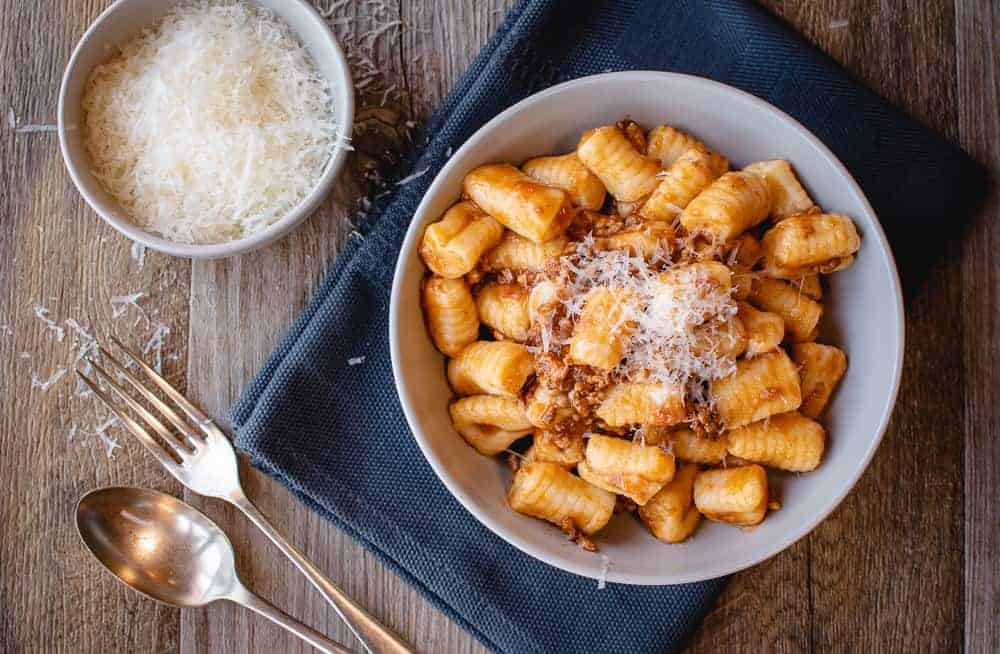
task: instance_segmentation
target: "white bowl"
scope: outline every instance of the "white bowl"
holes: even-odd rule
[[[89,205],[107,222],[124,235],[155,250],[176,256],[203,259],[227,257],[257,249],[283,236],[315,210],[330,191],[347,155],[346,148],[337,147],[312,191],[282,218],[267,227],[240,239],[216,244],[183,244],[168,240],[144,230],[129,221],[119,205],[101,186],[91,173],[89,161],[78,126],[81,121],[81,98],[88,78],[94,67],[107,60],[117,46],[129,40],[144,28],[152,24],[181,0],[117,0],[97,18],[78,43],[64,73],[58,103],[58,128],[62,155],[72,180]],[[353,85],[346,59],[329,26],[310,4],[303,0],[250,0],[284,20],[311,54],[319,73],[329,82],[334,102],[334,118],[342,127],[341,141],[346,141],[352,125],[354,108]]]
[[[674,546],[658,542],[632,515],[620,514],[596,538],[602,552],[611,559],[608,581],[635,584],[676,584],[718,577],[757,564],[794,543],[824,519],[848,493],[872,458],[888,422],[898,391],[903,353],[903,309],[898,276],[886,238],[869,203],[847,170],[821,142],[793,119],[762,100],[722,84],[691,76],[654,72],[629,72],[598,75],[558,85],[514,105],[481,128],[454,154],[431,185],[411,223],[398,260],[391,297],[390,338],[393,369],[400,399],[410,427],[427,459],[443,483],[470,512],[495,533],[528,554],[564,570],[594,578],[601,577],[602,559],[571,544],[554,526],[513,512],[504,500],[510,474],[502,463],[479,455],[454,432],[446,409],[451,392],[445,380],[442,355],[436,351],[423,328],[418,287],[425,270],[416,250],[424,228],[459,197],[462,177],[479,164],[502,161],[518,164],[531,156],[572,151],[584,129],[616,121],[626,113],[646,128],[666,122],[692,132],[739,166],[761,159],[790,159],[813,198],[826,210],[843,212],[855,218],[863,243],[854,266],[831,277],[821,339],[846,349],[850,366],[822,421],[830,433],[823,463],[816,471],[800,475],[772,475],[782,487],[782,508],[749,532],[705,520],[690,540]]]

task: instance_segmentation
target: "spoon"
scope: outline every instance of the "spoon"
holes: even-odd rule
[[[180,608],[202,607],[219,600],[227,600],[241,605],[265,617],[306,641],[320,651],[335,654],[351,654],[348,649],[293,619],[247,589],[237,576],[233,547],[225,533],[209,518],[191,506],[167,494],[147,489],[119,487],[110,487],[90,492],[79,501],[76,513],[77,528],[84,542],[91,552],[111,573],[128,586],[151,599]]]

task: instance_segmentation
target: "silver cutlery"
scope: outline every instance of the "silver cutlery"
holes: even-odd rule
[[[149,598],[180,608],[202,607],[216,601],[227,600],[241,605],[269,619],[323,652],[331,654],[351,654],[349,650],[290,617],[247,589],[237,575],[232,545],[222,530],[206,516],[189,505],[167,494],[147,489],[111,487],[90,492],[78,502],[76,517],[77,528],[85,544],[99,561],[122,582]]]
[[[171,385],[138,355],[112,336],[111,340],[134,362],[146,383],[107,352],[102,346],[97,346],[101,362],[106,362],[115,375],[104,370],[94,355],[87,359],[97,377],[120,397],[123,404],[139,416],[138,420],[120,408],[100,384],[77,369],[77,373],[132,433],[176,479],[195,493],[224,500],[238,508],[279,548],[319,591],[368,650],[374,654],[413,654],[413,650],[391,631],[380,623],[324,575],[277,531],[247,497],[240,483],[236,455],[230,440],[212,420]],[[136,399],[118,382],[122,379],[173,426],[174,431]],[[173,402],[184,416],[150,389],[150,384]]]

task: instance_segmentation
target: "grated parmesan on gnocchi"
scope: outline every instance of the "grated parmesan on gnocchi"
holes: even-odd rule
[[[758,524],[779,505],[769,497],[768,469],[806,472],[821,465],[827,434],[819,419],[847,367],[846,355],[834,346],[815,343],[823,310],[821,276],[849,267],[862,243],[852,219],[840,213],[824,213],[812,200],[787,160],[761,161],[736,171],[698,137],[666,124],[645,132],[631,119],[585,131],[575,152],[531,158],[519,169],[510,163],[486,164],[467,173],[463,199],[427,228],[419,252],[430,270],[423,285],[426,324],[434,343],[449,358],[448,379],[457,397],[449,408],[458,435],[483,455],[507,454],[513,477],[507,502],[515,511],[551,522],[588,551],[598,548],[593,539],[619,510],[633,514],[662,542],[675,544],[695,535],[702,518],[746,527]]]

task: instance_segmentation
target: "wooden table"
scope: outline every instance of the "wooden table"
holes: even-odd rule
[[[331,200],[304,226],[276,245],[247,257],[217,262],[189,262],[149,253],[141,266],[130,254],[130,244],[87,209],[66,175],[54,132],[24,130],[24,124],[54,122],[60,76],[74,44],[109,0],[47,1],[32,4],[0,0],[0,110],[12,109],[18,129],[0,128],[0,523],[0,651],[296,652],[304,649],[272,625],[228,605],[182,613],[138,597],[99,570],[74,533],[72,509],[83,492],[104,485],[142,485],[181,495],[181,490],[128,435],[107,430],[120,445],[110,458],[96,428],[105,414],[93,399],[75,397],[70,374],[43,391],[53,372],[73,364],[72,331],[65,320],[112,332],[141,347],[159,324],[169,327],[163,362],[170,379],[217,416],[222,416],[312,293],[348,234],[371,175],[406,146],[409,127],[427,118],[501,20],[510,0],[349,2],[332,13],[359,82],[357,150]],[[690,651],[860,651],[1000,652],[1000,507],[993,497],[1000,485],[1000,421],[992,391],[998,386],[1000,196],[994,191],[960,239],[942,241],[944,250],[925,285],[907,302],[907,355],[902,387],[891,427],[870,469],[840,508],[815,531],[780,556],[736,576],[690,644]],[[766,4],[877,91],[973,154],[995,173],[1000,168],[999,8],[990,0],[872,2],[767,0]],[[275,482],[247,467],[248,491],[283,532],[353,596],[424,652],[480,652],[484,649],[345,535],[302,506]],[[222,524],[236,545],[244,578],[260,594],[319,629],[357,648],[346,629],[289,564],[231,509],[184,494]],[[127,305],[116,318],[112,297],[141,292],[141,312]],[[35,314],[42,306],[67,334],[62,342]],[[943,234],[955,230],[953,216],[940,216]]]

